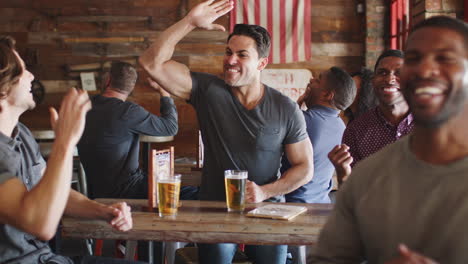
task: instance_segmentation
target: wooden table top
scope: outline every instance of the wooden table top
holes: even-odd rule
[[[268,244],[273,245],[277,244],[302,245],[316,243],[320,232],[332,210],[332,204],[299,204],[308,208],[307,212],[298,216],[290,221],[246,217],[244,214],[226,212],[226,202],[198,201],[181,201],[182,204],[175,219],[160,218],[156,212],[142,212],[142,206],[147,205],[147,200],[126,200],[132,207],[134,228],[127,232],[120,232],[112,229],[105,221],[95,220],[86,220],[68,217],[64,217],[62,221],[62,233],[63,237],[110,239],[137,240],[172,241],[211,243],[220,243],[224,242],[252,244]],[[114,199],[97,199],[106,204],[124,200]],[[267,203],[247,205],[246,212]]]

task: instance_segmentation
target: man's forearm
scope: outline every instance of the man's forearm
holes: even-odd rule
[[[276,181],[272,183],[261,186],[262,190],[266,193],[268,198],[279,195],[283,195],[291,192],[295,190],[303,185],[307,183],[312,179],[313,173],[313,167],[309,166],[309,165],[305,163],[293,166],[289,169]]]
[[[161,34],[153,44],[142,54],[140,58],[140,62],[146,69],[150,71],[158,66],[163,64],[171,59],[173,55],[176,45],[191,31],[196,28],[190,24],[187,17],[184,18],[161,33]]]
[[[106,207],[104,205],[89,199],[85,196],[77,191],[71,190],[70,193],[69,198],[67,202],[64,214],[69,216],[85,218],[92,219],[98,219],[109,220],[108,216],[102,214],[102,207]]]
[[[177,110],[175,104],[174,99],[170,97],[161,97],[160,102],[160,109],[161,117],[169,119],[175,119],[176,123],[177,121]]]
[[[46,170],[42,179],[30,192],[25,195],[21,206],[23,213],[20,219],[29,225],[37,225],[37,227],[30,227],[34,230],[41,230],[44,235],[55,233],[56,227],[63,213],[70,190],[70,184],[72,172],[72,163],[73,147],[62,144],[55,143],[48,161]]]

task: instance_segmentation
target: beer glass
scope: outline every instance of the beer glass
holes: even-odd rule
[[[229,212],[242,212],[245,208],[245,192],[246,184],[248,176],[248,172],[239,170],[227,170],[224,172],[225,176],[225,180],[226,200],[227,208]]]
[[[170,216],[176,216],[179,202],[180,187],[181,181],[181,174],[177,174],[172,176],[167,175],[167,176],[160,177],[157,179],[158,199],[158,206],[159,216],[163,217]]]

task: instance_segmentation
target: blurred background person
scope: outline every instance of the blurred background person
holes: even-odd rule
[[[352,121],[363,113],[368,111],[368,110],[377,106],[378,102],[374,93],[372,84],[373,72],[372,70],[362,67],[360,71],[352,73],[350,74],[355,82],[357,90],[356,96],[352,104],[343,112],[343,116],[346,124]]]

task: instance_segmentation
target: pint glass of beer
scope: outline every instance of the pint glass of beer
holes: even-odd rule
[[[163,217],[168,216],[173,216],[177,215],[177,211],[179,202],[179,198],[181,179],[180,173],[175,175],[162,177],[157,179],[158,199],[158,206],[159,216]]]
[[[225,174],[225,181],[226,199],[227,207],[229,212],[242,212],[245,208],[245,192],[246,184],[248,176],[248,171],[232,170],[226,170],[224,174]]]

